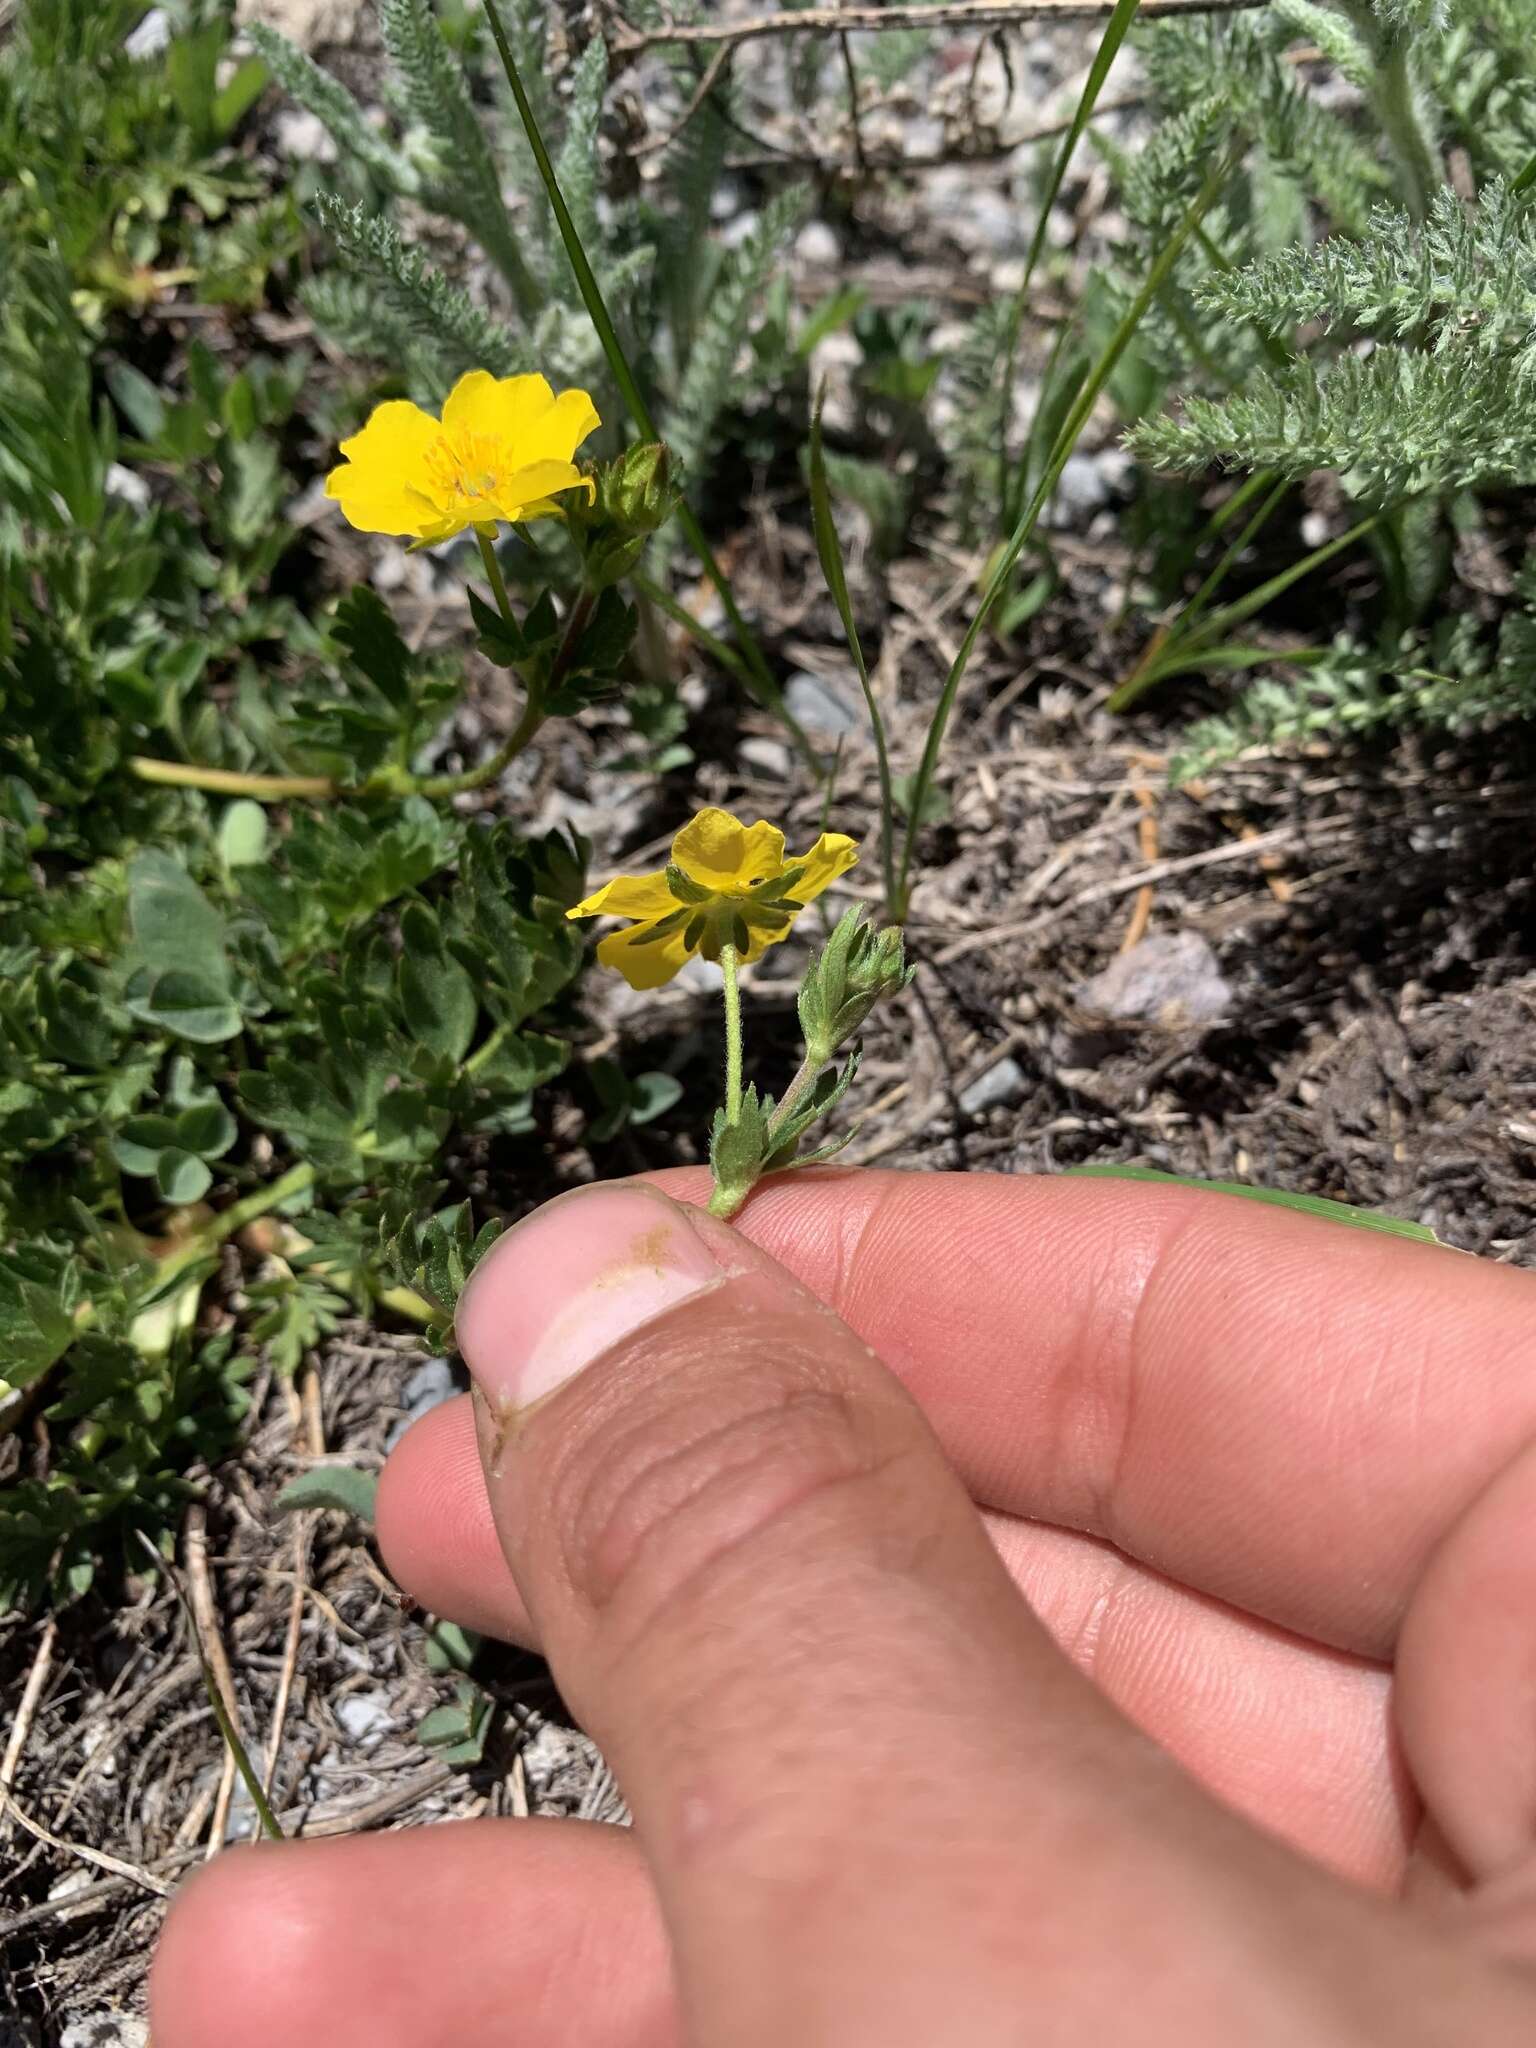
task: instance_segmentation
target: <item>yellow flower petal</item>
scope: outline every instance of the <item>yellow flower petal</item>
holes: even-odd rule
[[[794,884],[791,894],[794,901],[805,904],[821,894],[830,884],[856,864],[859,856],[858,844],[847,835],[823,833],[806,854],[793,858],[788,865],[806,870],[800,880]]]
[[[572,387],[558,394],[546,411],[531,419],[517,431],[517,451],[519,459],[531,463],[543,460],[569,462],[580,443],[602,423],[589,393]]]
[[[547,414],[555,400],[550,384],[541,374],[527,374],[498,379],[484,369],[467,372],[458,379],[443,406],[442,427],[455,436],[465,432],[519,442],[533,423]]]
[[[672,860],[700,886],[723,891],[741,890],[784,869],[784,834],[763,820],[748,828],[724,809],[711,807],[701,811],[676,834],[672,846]]]
[[[376,408],[360,433],[341,443],[340,452],[346,460],[328,474],[325,494],[339,503],[348,522],[361,531],[418,535],[439,516],[435,501],[425,490],[424,458],[439,436],[438,422],[407,400],[391,400]]]
[[[567,912],[568,920],[600,915],[613,915],[654,920],[680,907],[671,894],[663,872],[638,877],[620,876],[610,881]]]
[[[689,956],[684,942],[686,930],[681,927],[659,939],[640,943],[654,926],[655,918],[647,922],[633,925],[607,935],[598,943],[597,956],[601,965],[620,971],[633,989],[648,990],[661,986],[679,972]]]
[[[497,510],[509,522],[558,513],[562,508],[549,502],[553,493],[582,487],[595,496],[595,485],[568,461],[547,460],[530,463],[498,481],[495,495]]]

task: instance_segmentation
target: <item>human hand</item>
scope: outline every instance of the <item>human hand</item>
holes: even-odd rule
[[[1527,1274],[1213,1195],[1119,1182],[827,1173],[765,1186],[733,1231],[631,1182],[581,1192],[539,1213],[489,1254],[461,1307],[460,1338],[481,1387],[536,1393],[586,1345],[608,1347],[518,1419],[485,1417],[486,1482],[466,1401],[433,1413],[402,1442],[380,1486],[379,1540],[400,1582],[433,1611],[545,1648],[567,1698],[610,1757],[637,1817],[635,1834],[565,1822],[481,1823],[224,1855],[177,1899],[152,1984],[154,2046],[674,2048],[1041,2043],[1525,2044],[1536,2023],[1536,1288]],[[702,1174],[663,1183],[702,1198]]]

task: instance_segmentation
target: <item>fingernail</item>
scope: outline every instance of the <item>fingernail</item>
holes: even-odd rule
[[[458,1344],[480,1391],[497,1410],[522,1410],[547,1396],[625,1338],[670,1308],[721,1281],[726,1275],[679,1205],[637,1184],[587,1188],[562,1197],[514,1227],[486,1254],[461,1297],[456,1320]]]

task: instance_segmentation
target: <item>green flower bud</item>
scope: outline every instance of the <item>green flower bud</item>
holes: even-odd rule
[[[857,1033],[880,998],[905,987],[915,970],[906,966],[902,931],[895,925],[878,930],[868,923],[861,905],[844,914],[805,978],[797,1003],[807,1047],[825,1060]]]
[[[671,458],[665,443],[655,442],[632,446],[605,469],[599,485],[600,500],[613,523],[630,535],[648,535],[658,529],[670,515],[680,495],[671,482]]]
[[[635,567],[649,538],[672,513],[680,494],[671,482],[670,455],[663,443],[638,444],[594,472],[595,493],[590,503],[573,502],[568,524],[583,552],[585,581],[594,592],[613,585]]]

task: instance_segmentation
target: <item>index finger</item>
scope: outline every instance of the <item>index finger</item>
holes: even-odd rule
[[[1199,1190],[1111,1180],[825,1170],[764,1183],[738,1223],[835,1310],[908,1384],[980,1503],[1095,1534],[1183,1582],[1313,1637],[1373,1657],[1389,1655],[1406,1599],[1437,1540],[1536,1430],[1536,1277],[1463,1255]],[[655,1177],[678,1199],[704,1199],[708,1177],[691,1169]]]

